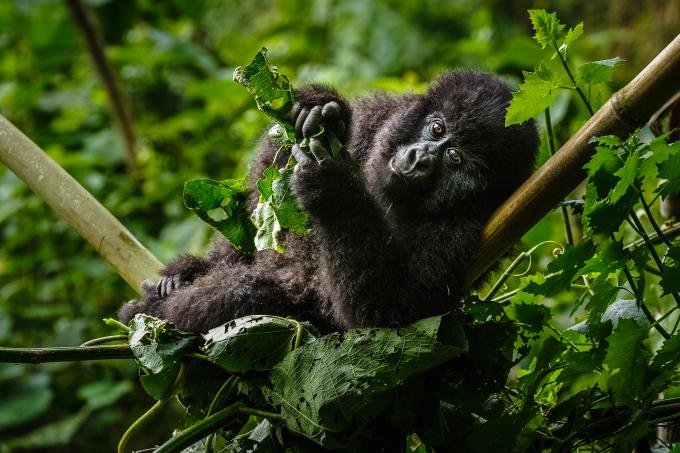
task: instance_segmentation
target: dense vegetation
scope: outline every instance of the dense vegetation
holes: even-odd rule
[[[132,101],[136,139],[134,164],[125,158],[125,144],[111,125],[106,94],[94,75],[88,56],[61,2],[14,2],[1,5],[0,110],[71,172],[161,258],[204,247],[209,231],[182,207],[182,182],[203,175],[218,179],[241,175],[256,139],[266,125],[247,92],[230,80],[234,67],[249,61],[263,43],[271,49],[271,58],[298,84],[307,79],[328,80],[351,94],[371,88],[417,89],[441,68],[463,64],[487,67],[523,83],[513,120],[536,115],[560,145],[594,108],[648,59],[643,49],[653,41],[652,55],[670,38],[659,28],[644,43],[619,54],[629,61],[614,73],[614,85],[589,87],[608,80],[616,63],[605,48],[622,43],[655,17],[673,17],[673,6],[646,10],[633,20],[622,14],[613,34],[587,21],[592,33],[576,40],[580,27],[564,30],[549,17],[533,17],[541,47],[532,42],[523,8],[517,22],[490,3],[479,2],[469,18],[470,5],[361,2],[273,5],[263,1],[235,6],[221,2],[94,2],[111,59]],[[677,338],[675,334],[678,246],[671,242],[658,246],[659,261],[645,241],[634,247],[626,246],[656,226],[646,211],[655,198],[655,178],[674,175],[676,150],[641,133],[640,139],[603,138],[590,167],[583,213],[586,237],[549,264],[534,253],[540,274],[505,283],[521,290],[495,298],[483,291],[485,301],[466,305],[473,324],[492,324],[488,351],[475,351],[483,358],[501,351],[493,370],[502,374],[511,361],[523,356],[514,381],[484,413],[487,424],[466,441],[483,452],[497,444],[571,449],[584,444],[596,449],[635,444],[669,415],[657,399],[661,390],[668,399],[678,393],[673,386]],[[29,346],[75,345],[112,331],[97,321],[134,295],[82,241],[6,170],[0,170],[0,339],[4,345]],[[110,451],[127,425],[150,404],[133,380],[135,369],[131,362],[109,362],[33,366],[0,366],[0,433],[3,448],[90,447],[96,443]],[[542,221],[524,240],[530,246],[563,239],[559,214]],[[157,414],[139,447],[168,439],[176,418],[171,410]],[[305,344],[303,333],[289,323],[282,341],[296,348]],[[144,389],[162,400],[176,389],[167,381]],[[559,66],[564,56],[576,70],[576,79],[570,81]],[[436,353],[426,367],[433,366],[456,347]],[[585,96],[555,87],[580,86]],[[574,317],[587,323],[565,332]],[[644,272],[649,259],[661,277]],[[511,346],[517,322],[520,328],[513,357]],[[456,407],[481,404],[482,400],[455,402]],[[572,281],[588,273],[585,289]],[[239,413],[272,416],[239,406]],[[545,140],[542,160],[550,153],[550,140]],[[541,111],[552,104],[549,124]],[[633,314],[622,321],[612,311]],[[432,320],[425,331],[437,337]],[[521,79],[520,69],[536,68]],[[452,387],[447,396],[466,394]],[[661,323],[652,320],[660,314],[669,315]],[[227,373],[250,368],[237,368],[221,367]],[[584,66],[587,54],[596,62]],[[223,374],[213,380],[225,383]]]

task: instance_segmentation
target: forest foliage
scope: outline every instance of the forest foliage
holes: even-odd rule
[[[110,450],[128,425],[149,406],[139,388],[168,406],[153,414],[156,443],[169,439],[178,412],[172,394],[195,409],[184,420],[182,442],[198,441],[229,419],[233,427],[211,438],[234,450],[297,443],[285,432],[301,434],[327,446],[348,446],[371,433],[371,416],[393,407],[395,425],[420,427],[407,441],[413,450],[463,440],[474,451],[496,451],[499,444],[520,449],[625,448],[647,440],[656,447],[652,428],[674,417],[667,404],[680,394],[675,385],[677,300],[680,253],[676,242],[659,240],[652,210],[659,194],[678,190],[672,183],[656,187],[658,177],[674,181],[679,149],[643,132],[630,138],[601,137],[591,163],[584,201],[570,203],[584,219],[584,238],[550,261],[538,254],[547,241],[563,242],[559,215],[550,216],[527,235],[539,273],[509,279],[501,291],[468,299],[464,327],[444,316],[422,321],[401,332],[379,329],[318,338],[311,326],[274,318],[240,320],[238,336],[228,326],[204,339],[179,333],[166,324],[143,318],[132,324],[131,346],[142,366],[141,388],[127,379],[137,372],[129,362],[54,364],[37,369],[14,365],[0,366],[0,444],[6,450],[103,445]],[[120,140],[110,122],[105,93],[94,77],[86,54],[60,2],[10,2],[0,7],[3,54],[1,62],[0,110],[47,150],[162,258],[204,247],[209,231],[182,207],[182,183],[202,175],[218,181],[241,175],[258,134],[267,126],[247,91],[230,80],[235,66],[248,62],[262,45],[267,45],[276,64],[298,84],[311,77],[338,83],[351,94],[371,89],[420,89],[437,70],[461,64],[482,66],[512,76],[526,68],[507,121],[515,123],[536,115],[544,133],[549,129],[557,146],[642,63],[611,58],[601,50],[617,42],[612,36],[577,25],[566,29],[553,14],[533,10],[530,25],[523,10],[519,21],[481,1],[471,18],[463,5],[421,5],[417,13],[385,2],[348,2],[344,9],[321,2],[278,6],[276,19],[258,15],[263,5],[235,9],[224,2],[168,2],[160,9],[143,0],[124,8],[117,2],[94,2],[113,61],[134,106],[141,180],[128,177]],[[89,249],[9,172],[0,170],[0,341],[13,346],[75,345],[111,331],[96,321],[133,295]],[[334,381],[361,370],[361,378],[334,396],[319,377],[291,380],[291,373],[313,368],[315,356],[356,368],[331,367]],[[325,400],[308,400],[303,415],[284,406],[319,388]],[[401,374],[390,351],[409,351]],[[484,378],[449,374],[460,363]],[[250,342],[258,328],[274,343]],[[239,20],[259,31],[248,36],[239,30]],[[549,140],[543,140],[541,161],[550,154]],[[506,374],[514,363],[513,379],[504,387]],[[431,378],[443,383],[434,396]],[[264,184],[263,203],[274,192]],[[538,46],[527,38],[532,24]],[[130,446],[149,447],[132,436]],[[347,356],[357,346],[366,353]],[[377,17],[385,27],[371,27]],[[450,335],[441,338],[440,323]]]

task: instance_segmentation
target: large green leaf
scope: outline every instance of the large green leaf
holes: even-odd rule
[[[142,314],[137,314],[130,323],[129,342],[132,352],[140,365],[155,374],[168,369],[175,365],[183,354],[194,346],[197,340],[195,335],[179,331],[170,322]]]
[[[208,179],[198,179],[185,182],[184,190],[184,205],[191,210],[200,218],[222,234],[239,250],[246,252],[252,252],[254,248],[255,227],[251,221],[246,205],[248,193],[246,179],[236,179],[220,181],[215,181]]]
[[[272,371],[273,390],[271,395],[272,403],[280,405],[284,421],[289,429],[304,435],[322,445],[333,448],[345,447],[359,429],[392,403],[393,391],[408,378],[449,360],[467,349],[467,342],[457,318],[453,314],[420,320],[408,327],[397,329],[383,329],[377,328],[355,329],[322,337],[290,352]]]
[[[520,124],[540,114],[553,103],[557,95],[559,87],[559,81],[555,75],[546,67],[540,65],[535,72],[523,72],[524,78],[524,82],[520,85],[519,91],[512,93],[512,100],[508,107],[505,121],[505,125]]]
[[[233,75],[234,81],[244,86],[255,99],[258,108],[275,121],[283,126],[287,136],[287,141],[293,142],[295,138],[294,125],[289,117],[293,104],[293,89],[287,77],[279,72],[269,61],[266,56],[267,49],[263,47],[256,55],[248,66],[242,67],[237,67]]]
[[[298,344],[304,344],[315,337],[309,332],[310,326],[306,323],[302,324],[294,320],[273,316],[266,316],[254,315],[233,320],[226,324],[212,329],[204,336],[206,343],[202,348],[207,355],[209,360],[225,370],[231,372],[242,372],[256,370],[268,370],[277,363]]]
[[[643,342],[647,339],[649,328],[645,326],[641,326],[635,321],[631,319],[621,319],[613,333],[607,339],[609,346],[604,363],[608,369],[608,377],[607,384],[617,402],[624,404],[632,405],[635,399],[644,390],[648,364],[648,354]]]
[[[611,81],[615,67],[624,61],[624,60],[619,57],[613,57],[615,58],[584,63],[577,70],[576,79],[579,84],[594,84],[607,82]]]

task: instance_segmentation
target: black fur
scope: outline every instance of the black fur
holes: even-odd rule
[[[391,95],[383,94],[356,100],[351,107],[332,89],[314,84],[296,91],[297,108],[306,112],[334,101],[341,107],[339,117],[329,121],[311,113],[308,125],[326,121],[324,125],[342,135],[347,125],[346,157],[300,162],[291,182],[302,206],[309,212],[314,235],[302,236],[284,233],[285,256],[266,250],[249,257],[238,253],[222,238],[217,238],[208,258],[179,257],[162,271],[164,277],[179,275],[180,287],[163,298],[152,283],[144,286],[144,299],[126,304],[120,311],[120,320],[127,323],[135,313],[142,312],[170,320],[183,330],[204,332],[231,319],[250,314],[276,314],[313,322],[324,331],[364,326],[397,326],[454,308],[463,295],[466,270],[477,248],[480,231],[494,209],[531,174],[539,139],[532,122],[504,128],[505,110],[512,95],[506,83],[494,75],[482,72],[460,71],[443,74],[424,94]],[[251,187],[275,157],[277,145],[265,138],[250,174]],[[414,170],[421,154],[427,157],[424,177]],[[433,137],[432,120],[445,128],[445,135]],[[283,166],[289,154],[280,152],[277,163]],[[461,157],[461,162],[446,158],[449,152]],[[252,188],[251,205],[257,203],[257,192]]]

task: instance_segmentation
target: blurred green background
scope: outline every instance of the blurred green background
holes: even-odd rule
[[[618,55],[627,61],[616,73],[615,90],[627,82],[680,31],[680,2],[664,0],[567,0],[558,2],[519,0],[398,1],[148,0],[91,0],[87,3],[96,14],[108,57],[131,101],[140,179],[135,182],[127,170],[123,143],[109,116],[108,99],[87,50],[62,0],[0,0],[0,112],[60,163],[164,262],[181,253],[204,251],[211,232],[181,205],[183,181],[201,176],[220,179],[243,175],[267,122],[245,90],[230,80],[235,67],[248,62],[261,46],[268,46],[270,60],[297,85],[313,80],[329,83],[351,98],[378,89],[402,92],[421,90],[436,73],[452,67],[476,67],[498,72],[514,83],[540,59],[540,48],[530,39],[529,8],[553,9],[569,26],[584,20],[586,34],[576,47],[577,60],[602,59]],[[134,291],[64,222],[7,169],[0,164],[0,346],[74,346],[90,338],[113,333],[99,320],[114,315],[121,303],[134,297]],[[112,451],[126,426],[153,403],[139,388],[134,364],[123,360],[31,366],[0,364],[0,451],[107,451]],[[560,97],[553,113],[557,136],[563,141],[584,121],[583,110],[567,96]],[[531,245],[546,239],[562,240],[562,220],[551,214],[524,239]],[[144,446],[168,437],[180,411],[168,410],[167,423],[157,422],[145,430]]]

